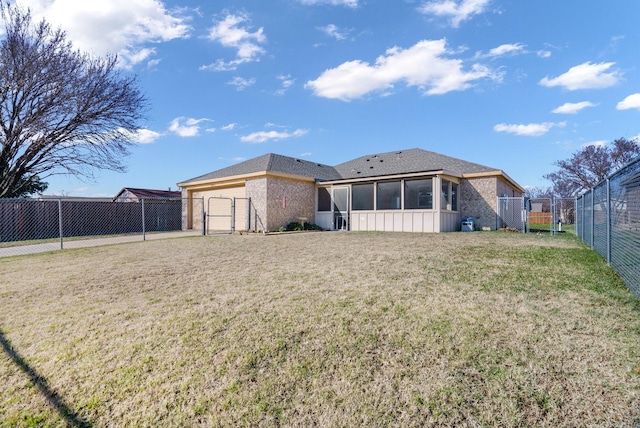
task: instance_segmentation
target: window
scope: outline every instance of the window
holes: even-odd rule
[[[400,209],[401,207],[401,181],[395,181],[393,182],[383,182],[377,184],[377,210]]]
[[[433,209],[433,199],[432,195],[433,193],[432,178],[427,179],[415,180],[409,180],[405,181],[404,205],[405,209]]]
[[[352,186],[352,197],[353,199],[352,204],[353,210],[374,210],[374,183],[369,183],[367,184],[360,184]]]
[[[458,184],[450,181],[442,180],[441,189],[441,209],[445,210],[458,211]]]
[[[441,210],[448,210],[450,209],[449,200],[449,188],[450,182],[445,180],[442,180],[441,187]]]
[[[319,187],[318,190],[318,211],[331,211],[331,197],[329,188],[325,188]]]
[[[451,185],[451,210],[456,211],[458,210],[457,200],[458,198],[458,184],[452,182]]]

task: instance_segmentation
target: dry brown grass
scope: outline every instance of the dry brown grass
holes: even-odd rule
[[[5,426],[425,426],[634,426],[640,422],[640,305],[599,257],[570,237],[529,236],[499,232],[460,234],[309,233],[277,236],[221,236],[154,241],[0,259],[0,383],[0,418]]]

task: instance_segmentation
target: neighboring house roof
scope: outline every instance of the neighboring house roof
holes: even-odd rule
[[[278,172],[323,180],[341,179],[340,175],[330,166],[276,154],[269,153],[264,155],[200,176],[187,180],[179,185],[190,182],[204,181],[249,174],[260,172]]]
[[[124,194],[127,194],[128,197],[133,196],[139,198],[157,198],[155,199],[181,198],[181,192],[179,191],[164,190],[146,189],[125,187],[117,194],[114,200],[116,200]]]
[[[421,149],[411,149],[363,156],[340,164],[334,167],[271,153],[260,156],[177,184],[182,187],[190,183],[212,181],[261,172],[277,172],[316,179],[316,181],[332,181],[347,180],[366,177],[378,177],[416,173],[443,172],[460,176],[485,175],[501,175],[520,189],[516,183],[501,170]]]

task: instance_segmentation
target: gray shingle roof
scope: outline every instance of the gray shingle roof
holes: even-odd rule
[[[120,191],[116,197],[116,199],[123,193],[127,190],[139,198],[181,198],[181,192],[179,191],[147,189],[126,187]]]
[[[269,153],[264,155],[200,176],[187,180],[185,182],[208,180],[248,174],[264,171],[268,171],[279,172],[307,177],[322,180],[333,180],[341,178],[334,168],[330,166],[276,154]]]
[[[267,154],[185,181],[186,182],[209,180],[266,171],[279,172],[313,178],[322,181],[393,175],[445,170],[460,174],[477,173],[496,171],[497,169],[469,162],[448,156],[421,149],[411,149],[364,156],[340,164],[334,167],[271,153]]]
[[[411,149],[364,156],[340,164],[334,167],[343,179],[363,177],[370,177],[423,172],[445,170],[461,174],[488,172],[498,170],[496,169],[425,150],[416,148]]]

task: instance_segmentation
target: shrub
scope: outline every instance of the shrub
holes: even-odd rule
[[[304,224],[294,221],[295,222],[290,222],[285,228],[286,231],[292,231],[313,230],[324,230],[319,226],[315,224],[306,222]]]

